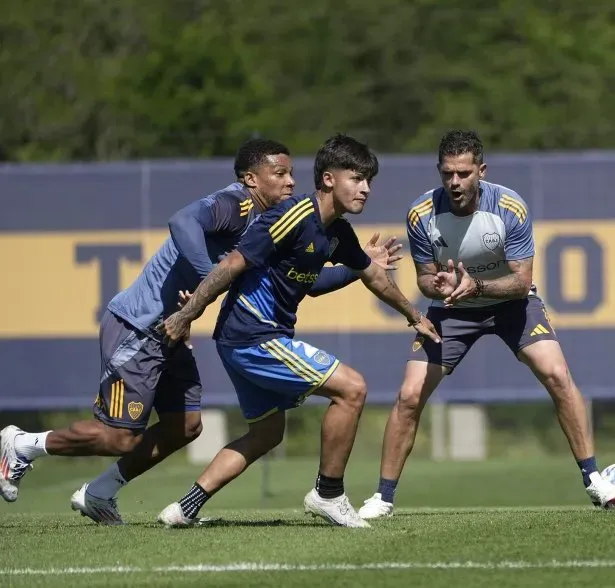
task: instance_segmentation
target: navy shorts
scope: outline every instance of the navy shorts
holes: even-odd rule
[[[99,392],[94,405],[94,416],[103,422],[119,428],[144,429],[147,425],[153,407],[157,413],[182,412],[201,409],[201,384],[196,362],[191,350],[182,344],[170,348],[144,334],[111,312],[107,310],[102,319],[100,329],[101,372]]]
[[[280,337],[249,347],[233,347],[217,344],[218,353],[236,391],[242,413],[248,422],[255,422],[261,420],[274,413],[296,407],[303,403],[308,396],[326,383],[339,364],[339,360],[334,356],[307,343],[285,337]]]
[[[501,338],[516,356],[523,348],[535,342],[543,340],[558,340],[551,324],[544,304],[538,296],[530,296],[524,299],[508,301],[482,309],[471,309],[430,307],[426,316],[431,320],[441,337],[442,343],[438,345],[417,334],[411,349],[410,360],[424,361],[444,366],[452,372],[477,340],[484,335],[494,334]]]

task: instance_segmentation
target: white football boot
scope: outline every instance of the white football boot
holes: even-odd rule
[[[15,438],[20,434],[25,432],[19,428],[11,425],[4,428],[0,433],[0,493],[7,502],[12,502],[17,501],[20,481],[27,472],[33,468],[31,461],[24,458],[16,453],[15,446]]]
[[[364,501],[364,505],[358,511],[359,516],[364,519],[373,519],[383,517],[390,517],[393,513],[393,504],[382,500],[382,496],[381,493],[375,493],[373,496]]]
[[[594,505],[606,509],[611,509],[615,508],[615,486],[603,478],[597,471],[589,475],[591,483],[586,489],[587,492]]]
[[[185,516],[179,502],[175,502],[170,504],[161,511],[157,518],[158,522],[165,525],[168,528],[180,528],[193,526],[198,522],[198,518],[190,518]]]
[[[368,528],[371,526],[361,518],[349,502],[348,497],[344,494],[338,497],[331,499],[327,499],[320,497],[316,489],[312,489],[304,498],[304,509],[306,514],[311,513],[314,517],[318,516],[335,525],[352,528]]]
[[[88,493],[87,490],[89,484],[85,483],[82,487],[73,494],[71,498],[71,506],[72,510],[81,512],[82,516],[88,517],[95,522],[104,525],[123,525],[124,523],[117,508],[117,503],[115,498],[107,499],[95,497]]]

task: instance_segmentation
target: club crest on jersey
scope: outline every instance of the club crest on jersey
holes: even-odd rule
[[[318,350],[313,357],[313,360],[317,363],[324,366],[330,365],[332,362],[332,358],[325,351],[319,350]]]
[[[483,243],[487,249],[493,252],[501,245],[501,239],[499,234],[494,232],[495,233],[487,233],[482,236]]]
[[[337,237],[333,237],[330,241],[329,246],[329,253],[328,251],[329,257],[333,254],[339,243],[339,239]]]
[[[417,352],[422,347],[424,340],[425,339],[421,336],[417,336],[414,342],[413,341],[412,350],[413,352]]]
[[[143,412],[144,406],[141,402],[135,402],[133,401],[128,404],[128,413],[132,420],[136,420]]]

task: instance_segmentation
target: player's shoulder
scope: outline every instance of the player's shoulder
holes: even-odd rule
[[[239,182],[234,182],[227,186],[201,198],[201,202],[207,205],[211,205],[215,203],[222,204],[226,204],[243,212],[248,213],[254,205],[252,198],[244,185]]]
[[[514,220],[522,224],[525,222],[529,215],[527,205],[523,198],[514,190],[502,185],[489,182],[481,181],[481,186],[482,192],[481,198],[483,198],[488,209],[505,220],[507,219]]]
[[[278,242],[296,228],[313,216],[316,210],[313,195],[309,194],[303,194],[290,197],[264,212],[262,215],[264,221],[270,225],[269,230],[274,242]]]
[[[442,188],[435,188],[426,192],[412,202],[407,213],[407,222],[409,226],[415,226],[420,222],[422,218],[430,216],[434,210],[438,209],[443,190]]]

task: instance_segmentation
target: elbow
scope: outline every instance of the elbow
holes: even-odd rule
[[[519,298],[525,298],[529,293],[531,289],[532,285],[532,281],[531,277],[527,278],[523,278],[520,282],[520,285]]]
[[[169,219],[168,223],[168,227],[172,235],[178,228],[182,226],[182,218],[181,211],[176,213]]]

